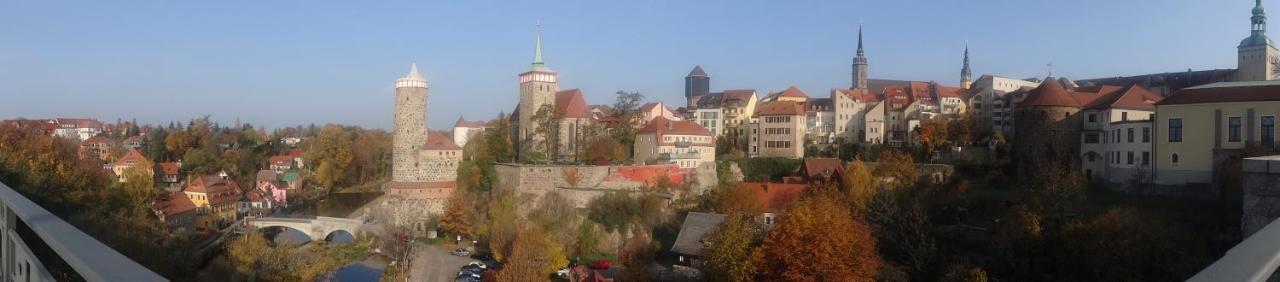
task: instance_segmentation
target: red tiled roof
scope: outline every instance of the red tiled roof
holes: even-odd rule
[[[756,199],[766,211],[775,212],[785,209],[787,205],[799,199],[805,190],[806,184],[763,183],[753,182],[742,183],[740,187],[750,189],[755,195]]]
[[[775,101],[766,103],[757,107],[756,116],[768,116],[791,115],[805,115],[805,110],[801,103],[790,101]]]
[[[100,135],[95,135],[83,141],[82,143],[86,144],[105,143],[109,143],[113,142],[110,139]]]
[[[939,97],[950,97],[961,98],[960,94],[963,90],[961,88],[944,86],[940,85],[936,85],[936,90]]]
[[[1155,111],[1154,104],[1165,98],[1138,85],[1132,85],[1128,87],[1113,90],[1105,86],[1099,91],[1100,96],[1084,107],[1088,109],[1101,109],[1114,108]]]
[[[556,100],[555,101],[557,112],[561,114],[561,118],[590,118],[590,112],[585,102],[582,92],[578,89],[571,89],[557,92],[555,96]]]
[[[301,158],[304,154],[304,152],[300,149],[291,149],[288,153],[287,155],[294,158]]]
[[[1071,93],[1056,79],[1048,78],[1037,87],[1029,92],[1027,96],[1018,106],[1034,106],[1057,107],[1080,107],[1081,105]]]
[[[650,111],[656,107],[661,104],[658,102],[650,102],[652,103],[647,103],[639,107],[638,106],[638,111],[643,112]]]
[[[195,193],[203,193],[209,195],[209,201],[211,205],[217,205],[238,200],[241,194],[241,190],[236,182],[221,178],[214,175],[203,175],[196,178],[189,183],[184,191]]]
[[[1203,86],[1188,88],[1175,92],[1155,105],[1172,105],[1206,103],[1245,102],[1276,101],[1280,101],[1280,84],[1269,83],[1265,84],[1223,83],[1217,83]]]
[[[195,210],[196,207],[189,197],[185,193],[179,192],[171,192],[166,198],[166,199],[155,204],[156,209],[163,213],[166,217]]]
[[[830,177],[837,177],[844,172],[843,162],[839,159],[833,158],[805,158],[800,169],[800,171],[807,181],[819,180],[823,180]]]
[[[806,99],[810,98],[804,92],[794,86],[791,86],[786,89],[778,93],[770,94],[770,96],[774,96],[779,98],[784,97],[804,98]]]
[[[429,150],[463,150],[455,144],[450,137],[442,133],[436,132],[430,132],[427,138],[426,143],[422,149]]]
[[[159,171],[164,175],[178,175],[180,167],[176,162],[172,162],[159,163]]]
[[[144,165],[148,170],[151,165],[149,160],[143,156],[139,150],[131,148],[128,153],[113,164],[119,166],[123,165],[125,166],[134,165]]]
[[[901,110],[911,103],[912,101],[911,97],[906,88],[900,86],[893,85],[884,88],[884,94],[883,99],[887,100],[888,106],[891,110]]]
[[[136,135],[128,138],[124,141],[124,143],[139,142],[145,142],[145,137]]]
[[[269,164],[274,165],[291,166],[293,161],[293,157],[288,155],[277,155],[269,158]]]

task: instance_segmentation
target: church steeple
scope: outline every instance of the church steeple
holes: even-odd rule
[[[541,30],[541,25],[539,22],[535,41],[534,58],[528,71],[554,72],[550,68],[545,66],[543,59],[542,51]]]
[[[853,60],[852,69],[853,69],[852,80],[852,88],[857,89],[868,89],[867,81],[868,61],[865,55],[863,44],[863,38],[862,27],[859,25],[858,40],[858,44],[856,56]]]
[[[969,48],[966,43],[964,54],[963,65],[961,72],[961,78],[960,87],[963,89],[969,89],[972,82],[972,76],[970,67]]]
[[[1251,25],[1251,31],[1250,36],[1241,41],[1239,47],[1261,46],[1274,45],[1274,43],[1266,36],[1266,19],[1265,10],[1262,5],[1260,0],[1255,0],[1255,6],[1252,10]]]

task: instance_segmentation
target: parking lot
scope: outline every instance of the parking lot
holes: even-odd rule
[[[473,260],[469,258],[456,256],[449,254],[452,249],[436,245],[431,245],[419,244],[414,247],[415,251],[410,273],[410,281],[424,281],[435,282],[444,281],[453,282],[460,268]]]

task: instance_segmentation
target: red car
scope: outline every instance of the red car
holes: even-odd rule
[[[601,259],[589,263],[588,266],[589,267],[593,269],[597,269],[601,270],[608,269],[611,267],[611,263],[609,260],[605,259]]]

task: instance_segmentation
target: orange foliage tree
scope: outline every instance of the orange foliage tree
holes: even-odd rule
[[[759,281],[803,281],[817,278],[844,279],[851,281],[873,281],[882,265],[876,250],[876,241],[868,227],[854,217],[845,206],[835,199],[820,196],[804,198],[787,209],[771,232],[766,236],[762,245],[755,253]]]

